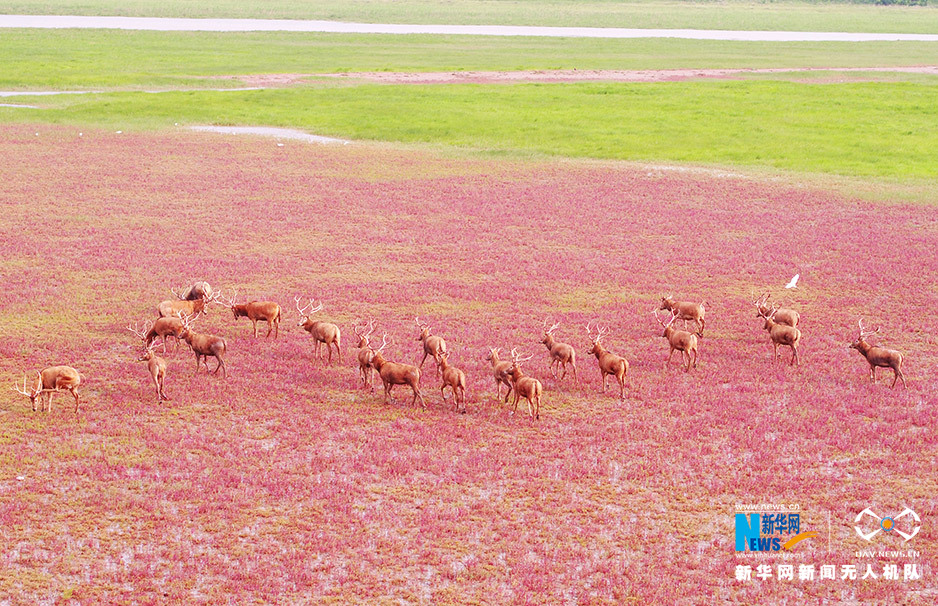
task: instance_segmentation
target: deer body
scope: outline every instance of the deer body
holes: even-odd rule
[[[551,359],[550,368],[553,376],[556,378],[556,365],[562,365],[563,369],[560,379],[561,380],[565,377],[567,370],[567,362],[571,364],[573,371],[574,381],[578,382],[576,363],[576,356],[574,348],[568,344],[557,341],[552,334],[560,324],[558,322],[545,332],[541,342],[548,349]]]
[[[79,413],[80,399],[77,389],[81,383],[81,376],[79,372],[70,366],[59,366],[49,367],[37,373],[30,388],[26,392],[26,380],[24,376],[24,386],[22,390],[14,388],[20,393],[29,397],[33,411],[37,411],[36,404],[38,399],[40,411],[43,409],[43,397],[46,397],[45,411],[51,413],[52,407],[52,399],[55,392],[62,391],[69,391],[75,400],[75,412]]]
[[[164,382],[167,369],[167,364],[165,360],[155,354],[149,347],[142,356],[136,361],[146,361],[149,373],[152,378],[156,388],[158,397],[158,402],[160,403],[165,400],[170,400],[164,393]]]
[[[207,314],[207,305],[208,299],[201,298],[194,300],[167,300],[160,303],[158,307],[158,315],[161,317],[170,317],[195,316]]]
[[[705,327],[705,309],[703,303],[699,303],[676,301],[671,297],[662,297],[662,303],[658,310],[668,310],[678,319],[685,321],[685,325],[688,320],[692,320],[697,328],[696,334],[703,338],[703,331]]]
[[[206,367],[206,371],[209,372],[208,357],[215,357],[218,364],[215,370],[211,373],[216,375],[221,368],[223,372],[223,377],[227,378],[227,371],[224,358],[227,349],[227,345],[224,338],[208,334],[198,334],[193,332],[187,326],[180,336],[190,347],[196,357],[196,374],[201,366],[203,358]]]
[[[510,370],[510,375],[514,388],[515,394],[512,414],[517,411],[518,404],[522,396],[528,401],[528,406],[529,414],[532,418],[539,419],[539,410],[543,388],[539,381],[531,377],[524,375],[518,362],[514,362]]]
[[[859,325],[860,329],[858,337],[849,347],[858,351],[865,357],[870,366],[870,374],[871,382],[875,384],[875,367],[891,368],[894,372],[894,379],[890,387],[894,388],[897,380],[901,378],[903,386],[907,388],[906,382],[901,369],[903,357],[899,351],[871,345],[865,338],[879,331],[864,331],[861,318]]]
[[[800,365],[800,361],[798,357],[797,350],[801,336],[801,331],[793,327],[775,322],[772,314],[765,318],[764,329],[768,331],[774,347],[774,354],[773,361],[777,362],[779,358],[778,349],[780,345],[789,346],[792,351],[791,365]]]
[[[361,378],[363,383],[363,388],[368,386],[373,393],[374,389],[372,375],[372,361],[375,351],[370,346],[369,338],[374,329],[374,320],[369,323],[367,332],[364,333],[360,332],[358,327],[353,327],[353,330],[359,338],[359,342],[357,346],[359,350],[357,356]]]
[[[458,412],[460,407],[460,401],[462,404],[462,411],[466,412],[465,401],[466,379],[464,372],[452,366],[448,362],[448,354],[441,355],[441,371],[442,375],[441,398],[445,401],[445,388],[450,387],[452,391],[456,411]]]
[[[781,308],[775,307],[773,320],[778,324],[784,325],[796,328],[800,320],[800,314],[796,310],[787,308]],[[760,299],[754,302],[757,309],[757,317],[764,318],[773,313],[773,309],[769,308],[766,304],[769,294],[764,294]]]
[[[670,347],[669,356],[666,362],[666,366],[669,364],[675,350],[681,351],[682,365],[686,356],[685,372],[689,372],[691,365],[691,352],[693,352],[693,367],[697,368],[698,346],[697,337],[695,334],[681,330],[676,330],[672,325],[674,321],[679,316],[673,311],[671,318],[666,324],[661,321],[657,313],[658,309],[653,312],[658,322],[664,329],[662,336],[667,339]]]
[[[441,372],[440,367],[441,357],[447,353],[445,340],[441,337],[430,334],[431,328],[429,325],[419,323],[419,317],[414,319],[421,330],[417,340],[422,341],[424,352],[423,357],[419,366],[421,369],[427,357],[432,356],[437,365],[437,375]]]
[[[419,389],[420,370],[416,366],[386,361],[380,351],[375,351],[371,361],[372,365],[378,373],[384,385],[386,400],[386,404],[391,402],[391,391],[394,385],[409,385],[413,391],[414,397],[411,404],[416,406],[416,402],[419,397],[422,406],[426,408],[426,403]]]
[[[592,346],[588,353],[593,354],[597,359],[602,378],[602,391],[605,392],[607,376],[611,375],[616,378],[620,386],[620,397],[624,399],[624,390],[629,368],[628,362],[625,358],[612,353],[606,350],[597,339],[592,344]]]
[[[315,342],[315,351],[317,359],[321,359],[321,347],[324,343],[328,352],[328,361],[331,365],[332,351],[331,347],[334,345],[341,363],[341,331],[337,325],[312,319],[311,315],[321,310],[324,305],[320,302],[315,308],[313,299],[308,305],[301,308],[299,304],[299,297],[295,297],[296,306],[301,318],[298,324],[312,336]]]
[[[500,400],[500,388],[502,384],[506,385],[507,389],[504,401],[506,404],[513,388],[510,371],[513,363],[509,361],[501,361],[499,358],[499,348],[493,348],[485,359],[491,362],[493,374],[497,391],[496,398]]]
[[[236,320],[241,317],[246,317],[252,322],[254,337],[257,338],[257,321],[265,321],[269,327],[265,338],[269,337],[273,329],[275,329],[275,340],[279,335],[279,325],[281,318],[281,307],[277,303],[270,301],[252,301],[244,304],[234,305],[230,306],[234,317]]]
[[[149,347],[157,338],[162,338],[162,346],[165,354],[166,349],[166,342],[168,337],[173,337],[177,347],[178,345],[179,336],[183,329],[183,323],[180,317],[173,316],[168,317],[161,317],[156,320],[144,336],[145,346]]]
[[[180,299],[191,301],[202,299],[209,299],[212,297],[213,291],[210,285],[204,281],[195,282],[195,283],[184,291],[183,295],[178,295]]]

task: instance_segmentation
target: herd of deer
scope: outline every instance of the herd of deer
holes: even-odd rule
[[[178,298],[158,304],[158,318],[139,327],[128,326],[143,342],[144,351],[137,361],[146,361],[160,402],[170,399],[163,392],[168,363],[154,351],[161,342],[164,355],[169,337],[174,340],[174,350],[183,340],[196,356],[196,373],[204,362],[206,372],[227,374],[224,357],[227,351],[226,339],[214,335],[197,333],[191,328],[195,319],[206,313],[210,303],[229,307],[235,319],[245,317],[251,320],[255,339],[259,320],[267,323],[267,337],[279,338],[280,304],[269,301],[256,301],[240,304],[213,291],[206,282],[198,282],[182,293],[171,290]],[[415,319],[424,353],[419,365],[390,362],[384,358],[383,351],[388,344],[386,332],[379,347],[373,348],[370,341],[376,322],[352,326],[358,341],[358,362],[363,388],[374,390],[372,371],[376,372],[384,386],[386,403],[391,401],[391,391],[395,385],[408,385],[414,393],[411,405],[426,404],[419,387],[421,370],[428,357],[434,358],[441,381],[441,398],[446,401],[446,388],[450,389],[456,411],[466,412],[466,374],[449,363],[449,355],[444,338],[431,334],[431,326]],[[670,347],[666,364],[670,364],[674,351],[680,351],[685,372],[697,367],[698,343],[706,326],[704,304],[676,301],[671,297],[663,297],[659,306],[653,312]],[[512,348],[510,360],[500,360],[500,348],[493,348],[485,358],[491,365],[496,387],[496,399],[501,400],[501,386],[506,386],[505,405],[514,391],[513,414],[522,398],[527,401],[529,416],[538,419],[543,387],[540,381],[523,373],[521,366],[534,355],[524,357]],[[30,399],[34,412],[38,401],[50,413],[54,392],[68,391],[75,399],[75,412],[79,412],[80,398],[77,390],[82,380],[81,374],[70,366],[53,366],[36,373],[31,386],[25,374],[22,389],[15,385],[15,390]],[[778,346],[787,346],[792,350],[791,365],[800,364],[797,354],[802,332],[797,328],[800,318],[798,311],[768,305],[768,294],[753,302],[774,347],[773,361],[779,361]],[[314,338],[316,359],[322,359],[321,346],[325,346],[331,364],[333,346],[341,363],[341,331],[337,325],[311,318],[324,307],[312,300],[301,308],[300,298],[294,297],[300,326]],[[591,346],[586,353],[596,357],[602,378],[602,392],[606,391],[607,377],[614,376],[619,385],[621,398],[625,397],[629,367],[627,359],[605,349],[602,341],[609,331],[590,322],[585,327]],[[861,317],[857,339],[848,347],[858,350],[869,362],[871,382],[875,382],[876,367],[890,368],[894,371],[893,388],[899,379],[907,386],[901,368],[903,358],[900,352],[870,344],[866,339],[879,331],[865,330]],[[560,323],[548,327],[545,319],[542,343],[549,351],[552,377],[562,370],[559,380],[565,378],[569,363],[577,383],[576,352],[573,346],[559,341],[553,336]],[[209,372],[208,357],[215,357],[216,369]],[[674,328],[675,320],[683,320],[685,331]],[[688,321],[694,322],[694,332],[686,331]],[[666,311],[664,322],[659,314]]]

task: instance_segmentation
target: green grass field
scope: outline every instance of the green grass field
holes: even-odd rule
[[[888,7],[830,2],[753,2],[749,1],[697,2],[651,0],[623,2],[615,0],[451,0],[444,2],[429,0],[331,0],[312,2],[297,0],[274,0],[261,3],[231,0],[197,3],[186,0],[172,0],[156,3],[145,0],[68,0],[52,3],[40,0],[7,0],[0,3],[0,14],[62,14],[208,18],[274,18],[335,20],[380,23],[439,23],[617,27],[640,28],[692,28],[703,29],[933,33],[938,30],[938,10],[934,7]]]
[[[642,84],[616,83],[460,85],[394,85],[330,86],[258,91],[137,93],[61,96],[41,100],[47,109],[0,108],[0,120],[104,126],[117,129],[158,129],[182,124],[262,125],[302,128],[315,133],[354,139],[443,145],[476,151],[627,160],[685,162],[714,165],[765,166],[782,170],[897,179],[935,179],[938,171],[932,144],[938,137],[938,89],[934,85],[899,83],[809,84],[772,81],[707,81]]]

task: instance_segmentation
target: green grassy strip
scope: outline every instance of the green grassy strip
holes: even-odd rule
[[[136,32],[93,30],[5,30],[0,47],[0,90],[57,89],[125,87],[205,87],[206,83],[192,77],[270,73],[327,73],[345,71],[454,71],[459,70],[592,69],[872,67],[932,64],[938,55],[938,43],[902,42],[853,43],[759,43],[658,39],[624,40],[476,37],[399,36],[274,33],[241,33],[235,34]]]
[[[630,2],[615,0],[449,0],[443,3],[436,0],[330,0],[311,2],[300,0],[266,0],[262,2],[245,2],[241,0],[215,0],[211,2],[131,0],[5,0],[0,3],[0,14],[68,14],[208,18],[268,18],[317,19],[387,23],[493,24],[651,28],[676,28],[764,30],[932,33],[938,30],[938,10],[934,7],[888,7],[832,2],[753,2],[749,1],[687,2],[672,0],[634,0]]]
[[[60,97],[41,101],[53,106],[43,110],[0,108],[0,120],[97,125],[114,129],[159,128],[180,124],[258,125],[297,127],[319,134],[356,139],[437,144],[485,152],[650,161],[666,161],[773,168],[803,172],[909,180],[938,178],[938,156],[934,152],[934,141],[938,140],[938,87],[911,83],[862,83],[827,85],[753,81],[707,81],[647,84],[612,83],[415,86],[367,86],[234,92],[118,93]]]

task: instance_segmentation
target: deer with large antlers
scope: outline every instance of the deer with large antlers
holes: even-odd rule
[[[547,320],[545,320],[543,324],[545,328],[545,332],[541,341],[547,348],[551,357],[550,368],[553,377],[557,379],[556,370],[556,365],[562,365],[563,369],[560,379],[561,380],[565,377],[567,370],[567,362],[571,364],[573,371],[574,381],[578,382],[575,350],[571,345],[557,341],[554,336],[554,331],[560,326],[559,322],[554,324],[548,329],[546,328]]]
[[[609,331],[603,327],[597,327],[597,334],[593,336],[590,322],[586,325],[587,335],[591,342],[591,347],[587,353],[595,356],[597,360],[602,377],[602,392],[605,393],[607,376],[615,376],[620,386],[620,398],[624,398],[624,391],[629,368],[629,363],[625,358],[612,353],[605,349],[601,342]]]
[[[227,370],[224,359],[227,349],[227,344],[224,338],[208,334],[199,334],[191,331],[191,324],[194,319],[190,316],[182,316],[184,327],[180,338],[188,344],[196,357],[196,372],[197,374],[203,360],[207,371],[209,373],[208,357],[214,357],[218,364],[212,374],[217,374],[220,368],[223,372],[223,377],[227,379]]]
[[[36,411],[36,405],[38,399],[40,410],[43,410],[43,398],[46,398],[45,412],[51,413],[52,407],[52,400],[54,393],[65,390],[71,393],[75,401],[75,413],[79,413],[80,397],[77,391],[82,379],[80,373],[70,366],[53,366],[37,372],[30,387],[27,387],[27,378],[24,372],[23,389],[13,386],[14,390],[30,399],[32,410]]]
[[[503,383],[507,388],[506,395],[503,402],[507,404],[510,393],[511,394],[513,387],[511,380],[511,372],[512,362],[499,360],[500,348],[490,348],[490,353],[484,358],[491,363],[497,392],[495,397],[500,400],[500,388]]]
[[[879,328],[872,331],[865,330],[861,318],[858,323],[859,329],[857,339],[848,348],[855,349],[865,357],[870,366],[871,383],[875,383],[875,367],[891,368],[894,372],[894,379],[891,387],[894,388],[897,380],[901,378],[903,386],[907,388],[905,379],[901,369],[903,358],[902,354],[898,351],[872,345],[865,339],[879,332]]]
[[[275,339],[279,337],[279,324],[281,320],[281,309],[280,305],[272,301],[251,301],[244,304],[235,304],[235,296],[230,299],[226,298],[224,303],[229,306],[236,321],[241,317],[246,317],[252,322],[254,339],[257,337],[257,321],[263,321],[267,323],[268,329],[265,338],[269,337],[273,329],[274,333]]]
[[[509,372],[515,393],[512,414],[516,412],[521,397],[524,397],[528,403],[529,414],[532,418],[539,419],[539,411],[543,389],[542,385],[538,380],[524,374],[520,367],[522,363],[532,358],[534,355],[523,358],[513,349],[511,353],[512,365]]]
[[[796,328],[800,319],[800,313],[793,309],[785,308],[775,308],[774,317],[774,321],[778,324],[785,325]],[[759,299],[753,302],[757,310],[757,317],[765,318],[772,310],[768,307],[767,302],[770,294],[764,294]]]
[[[424,355],[419,366],[421,369],[427,357],[432,356],[437,365],[437,374],[441,373],[440,366],[441,356],[446,353],[446,344],[443,338],[435,335],[430,335],[431,327],[427,324],[419,323],[419,316],[415,318],[415,322],[420,330],[420,333],[416,340],[422,341],[424,351]]]
[[[685,331],[676,329],[671,325],[678,317],[677,313],[672,312],[670,320],[666,323],[661,320],[658,314],[658,308],[652,311],[658,323],[663,327],[664,331],[662,335],[668,341],[670,348],[669,356],[666,362],[666,367],[670,362],[674,351],[681,351],[681,361],[683,366],[686,355],[686,360],[685,372],[689,372],[691,365],[691,352],[693,352],[693,368],[697,367],[698,348],[697,337],[695,334]]]
[[[418,367],[411,365],[386,361],[382,353],[387,344],[387,336],[385,333],[381,346],[375,350],[370,363],[377,372],[383,383],[385,391],[385,403],[392,403],[391,392],[394,385],[407,385],[411,387],[414,395],[411,405],[415,405],[419,397],[422,406],[426,408],[426,403],[419,389],[420,371]]]
[[[697,328],[696,335],[702,338],[705,325],[705,310],[703,302],[699,303],[677,301],[671,296],[661,298],[661,306],[657,309],[669,311],[678,319],[683,320],[686,328],[687,321],[692,320]]]
[[[332,352],[331,346],[334,346],[340,362],[342,360],[340,347],[341,343],[341,332],[338,326],[331,323],[311,319],[311,315],[323,309],[323,303],[316,304],[311,298],[309,304],[300,308],[300,297],[294,297],[297,310],[302,319],[298,324],[312,336],[315,341],[315,351],[317,359],[321,359],[321,345],[325,344],[328,354],[328,363],[331,364]]]
[[[374,391],[374,386],[372,378],[372,359],[374,355],[374,349],[370,347],[370,343],[369,339],[375,328],[375,320],[371,319],[366,327],[353,326],[353,331],[359,340],[357,347],[359,351],[357,356],[361,378],[363,383],[363,388],[369,387],[372,392]],[[366,332],[361,332],[363,328]]]
[[[157,318],[155,322],[144,322],[141,329],[137,329],[133,325],[129,325],[127,329],[142,339],[145,347],[149,347],[158,338],[162,338],[162,344],[163,352],[166,353],[166,346],[167,338],[172,337],[174,341],[174,350],[178,345],[179,337],[184,327],[182,320],[178,317],[173,316]]]
[[[444,352],[441,356],[440,364],[442,376],[441,397],[445,403],[445,388],[449,386],[452,391],[455,407],[454,411],[459,412],[460,402],[462,403],[462,413],[466,412],[465,396],[466,384],[466,377],[464,372],[448,363],[449,352]]]
[[[146,347],[142,356],[135,360],[139,362],[146,361],[149,373],[153,381],[157,391],[158,399],[158,404],[170,399],[164,392],[164,383],[167,370],[167,362],[161,357],[156,355],[154,351],[156,344]]]
[[[208,305],[213,302],[216,302],[220,295],[220,292],[210,296],[191,300],[184,299],[182,295],[176,293],[175,289],[171,289],[173,293],[177,295],[177,300],[165,300],[158,305],[158,317],[174,317],[208,315]]]
[[[778,350],[779,346],[789,346],[792,351],[791,365],[800,365],[797,349],[802,335],[801,331],[796,328],[776,322],[774,318],[779,308],[774,307],[768,313],[760,314],[764,321],[764,329],[769,332],[770,338],[774,347],[774,352],[773,361],[777,362],[779,359],[779,354]]]
[[[197,281],[187,288],[182,294],[176,293],[175,289],[172,289],[174,294],[180,299],[192,301],[200,299],[208,299],[212,297],[213,293],[212,287],[205,281]]]

